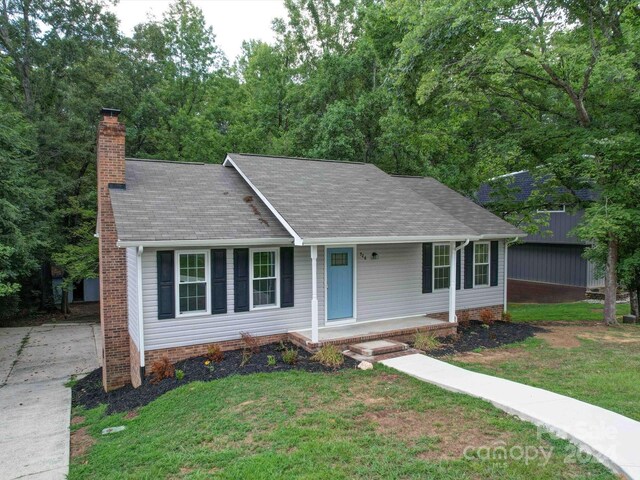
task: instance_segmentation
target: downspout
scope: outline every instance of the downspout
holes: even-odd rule
[[[455,241],[451,243],[454,247],[451,251],[450,264],[451,265],[450,278],[449,305],[449,323],[457,323],[456,306],[456,300],[457,264],[457,252],[465,247],[470,243],[470,239],[466,239],[464,243],[457,247],[455,247]]]
[[[138,310],[139,353],[140,357],[140,371],[141,379],[144,380],[145,372],[145,349],[144,332],[143,309],[142,275],[142,255],[145,248],[141,245],[137,247],[137,278]]]
[[[518,241],[520,237],[516,237],[512,240],[505,242],[504,265],[504,273],[503,304],[503,310],[506,314],[508,309],[507,306],[507,296],[508,274],[508,247]]]

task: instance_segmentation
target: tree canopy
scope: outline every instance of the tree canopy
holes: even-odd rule
[[[32,301],[32,292],[40,291],[40,307],[51,307],[49,269],[54,263],[65,271],[66,285],[96,273],[97,249],[95,238],[95,141],[97,117],[101,105],[121,108],[127,129],[127,155],[181,161],[221,162],[228,151],[316,157],[373,163],[389,173],[433,176],[466,195],[472,195],[483,181],[523,168],[554,180],[527,203],[503,205],[495,212],[515,223],[534,225],[530,213],[563,186],[567,202],[588,212],[578,234],[593,245],[591,257],[604,266],[616,256],[613,269],[627,286],[640,285],[637,233],[640,168],[640,8],[633,1],[551,0],[424,0],[285,0],[288,16],[273,21],[277,39],[272,45],[246,37],[240,57],[231,63],[219,49],[201,11],[187,0],[175,0],[162,19],[140,23],[130,38],[119,32],[117,19],[99,1],[7,0],[0,5],[0,280],[0,316]],[[586,204],[573,192],[586,187],[598,190],[597,200]]]

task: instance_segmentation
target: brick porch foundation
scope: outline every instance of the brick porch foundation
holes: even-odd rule
[[[501,320],[503,311],[503,304],[489,306],[457,310],[456,314],[458,318],[458,322],[465,322],[471,320],[480,320],[481,311],[488,310],[492,313],[492,318],[494,321]],[[447,321],[448,317],[448,312],[437,312],[439,313],[428,314],[429,317]]]

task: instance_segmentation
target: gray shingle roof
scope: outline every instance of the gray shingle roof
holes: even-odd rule
[[[213,240],[236,239],[263,239],[270,238],[292,240],[290,235],[234,169],[212,164],[194,164],[126,159],[126,190],[110,189],[119,241]]]
[[[394,178],[401,183],[447,212],[461,222],[470,227],[479,234],[488,236],[495,235],[504,235],[525,236],[523,232],[462,195],[458,193],[432,178],[426,177],[403,177],[399,176]]]
[[[477,232],[428,199],[408,188],[401,182],[371,164],[336,162],[239,154],[228,154],[230,158],[255,186],[303,239],[398,237],[454,237],[477,236]],[[499,232],[504,233],[506,225]]]

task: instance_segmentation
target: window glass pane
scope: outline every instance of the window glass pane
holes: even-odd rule
[[[331,266],[348,266],[348,253],[344,252],[342,253],[332,253],[331,256]]]
[[[475,247],[475,263],[488,263],[489,249],[489,248],[488,244],[476,244]]]
[[[488,265],[476,265],[475,270],[475,285],[488,285]]]
[[[434,289],[444,289],[449,288],[450,278],[450,270],[448,266],[446,267],[436,267],[434,270]]]
[[[262,278],[275,277],[275,252],[272,251],[268,252],[254,252],[253,255],[253,278]]]
[[[253,281],[253,302],[254,306],[272,305],[276,303],[275,291],[276,283],[276,279],[259,279]]]

